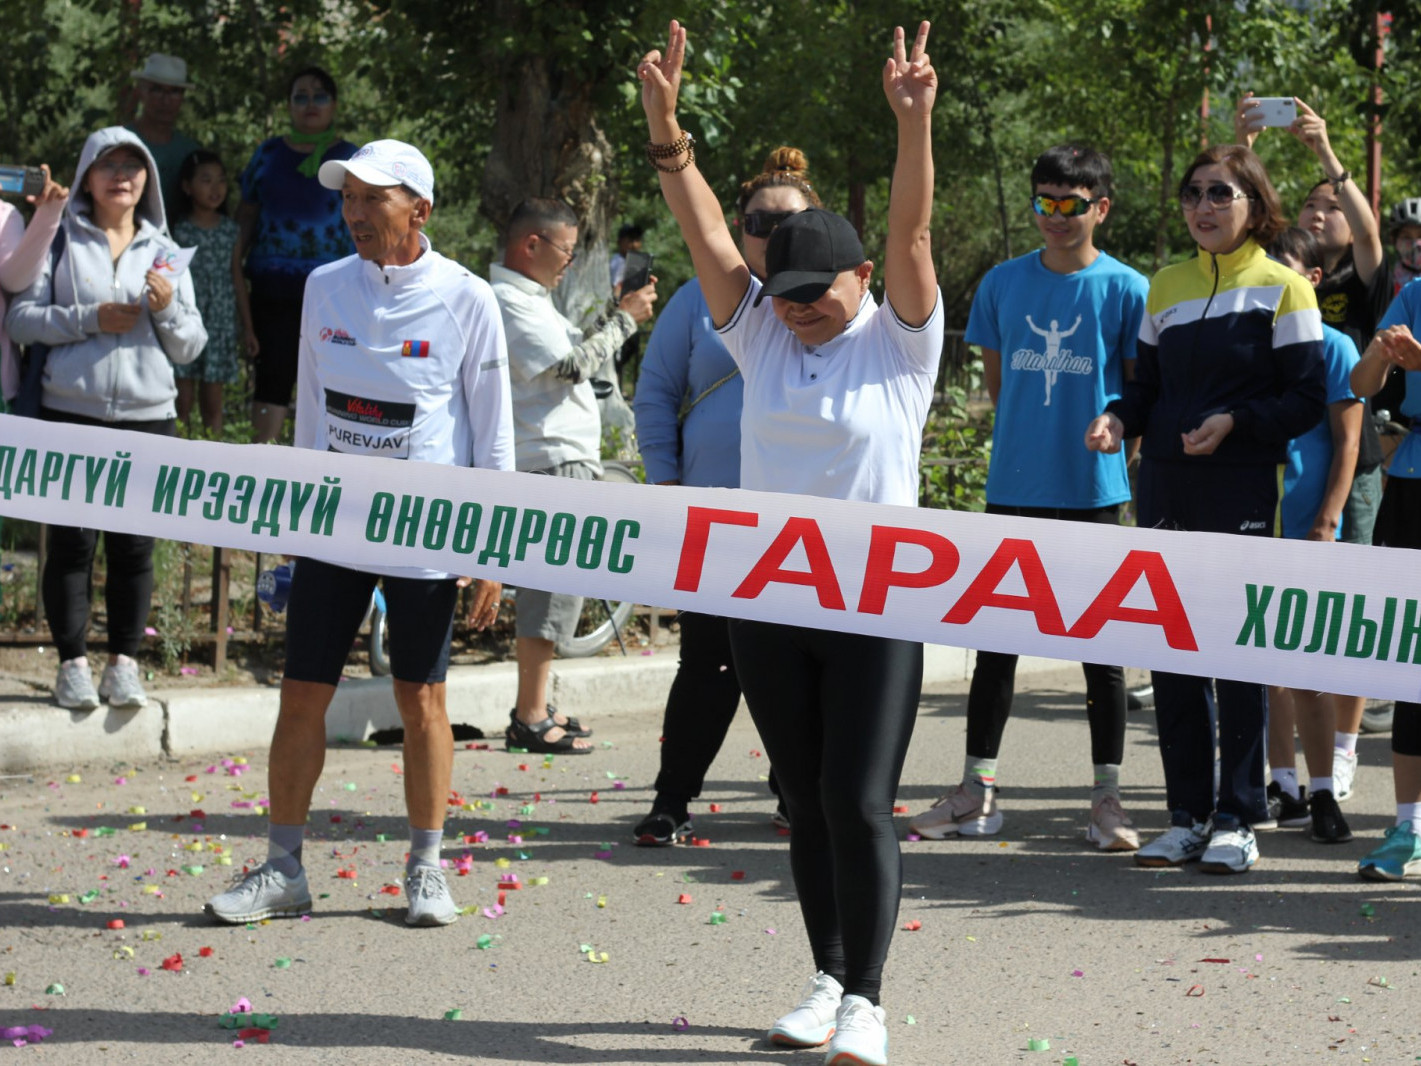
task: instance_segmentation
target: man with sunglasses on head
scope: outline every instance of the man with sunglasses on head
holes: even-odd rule
[[[656,295],[654,284],[622,295],[616,308],[585,332],[562,315],[555,306],[551,295],[577,256],[578,218],[569,205],[556,199],[528,198],[515,207],[506,228],[503,262],[491,264],[491,280],[504,322],[509,351],[517,470],[587,480],[601,477],[601,418],[590,378],[651,315]],[[573,634],[581,612],[582,597],[520,587],[517,605],[518,698],[506,734],[508,745],[537,753],[577,754],[590,752],[589,730],[556,711],[547,699],[556,639]]]
[[[986,492],[988,513],[1114,525],[1130,493],[1125,454],[1078,453],[1080,419],[1118,395],[1130,370],[1149,283],[1142,275],[1094,246],[1094,233],[1111,208],[1112,168],[1107,157],[1088,147],[1068,143],[1048,150],[1036,160],[1031,175],[1033,217],[1044,247],[996,266],[985,276],[974,298],[966,333],[966,343],[981,347],[986,387],[996,407],[992,453]],[[997,755],[1013,699],[1017,656],[979,650],[968,699],[966,757],[962,781],[909,823],[912,831],[930,839],[997,834],[1004,820],[996,798]],[[1123,755],[1127,696],[1121,667],[1083,663],[1094,776],[1086,838],[1102,851],[1136,850],[1139,836],[1119,803],[1119,770]]]

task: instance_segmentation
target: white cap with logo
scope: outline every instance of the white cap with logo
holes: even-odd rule
[[[346,172],[369,184],[381,186],[403,185],[417,196],[433,203],[434,177],[432,167],[424,155],[412,145],[395,140],[386,139],[366,143],[349,160],[329,160],[321,165],[318,175],[321,186],[332,189],[342,189]]]

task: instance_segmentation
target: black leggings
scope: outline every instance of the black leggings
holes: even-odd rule
[[[101,530],[50,525],[42,588],[46,615],[60,661],[85,656],[92,594],[92,569]],[[103,530],[106,563],[104,592],[107,615],[108,645],[110,653],[135,657],[143,639],[151,606],[154,578],[152,556],[155,544],[152,537]],[[45,421],[120,429],[169,436],[176,435],[176,419],[111,423],[42,407],[41,416]]]
[[[744,620],[731,620],[730,633],[737,673],[789,811],[791,868],[816,967],[840,981],[846,994],[860,995],[877,1004],[884,962],[897,921],[903,869],[891,811],[920,701],[923,656],[921,643]]]
[[[1387,480],[1377,519],[1373,542],[1377,545],[1421,550],[1421,479],[1392,477]],[[1421,702],[1395,701],[1391,748],[1393,753],[1405,756],[1421,756]]]
[[[977,653],[967,706],[967,755],[971,758],[996,759],[1014,696],[1014,677],[1019,656],[981,650]],[[1123,759],[1127,706],[1123,667],[1083,663],[1093,764],[1118,765]],[[1087,509],[1045,508],[987,504],[986,513],[1111,525],[1119,524],[1119,505]]]
[[[679,614],[680,638],[680,662],[667,699],[663,723],[659,773],[654,784],[657,795],[683,804],[699,795],[703,788],[705,774],[716,757],[740,703],[741,687],[733,662],[727,618],[691,612]]]

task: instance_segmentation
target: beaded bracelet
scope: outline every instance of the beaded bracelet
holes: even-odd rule
[[[667,144],[646,143],[645,149],[648,160],[658,170],[667,173],[675,173],[685,169],[694,162],[695,156],[694,151],[695,139],[691,134],[685,132],[676,140]],[[674,158],[682,153],[686,152],[686,159],[678,165],[668,167],[661,164],[660,160]]]

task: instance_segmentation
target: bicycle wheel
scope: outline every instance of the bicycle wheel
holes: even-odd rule
[[[615,639],[617,632],[625,633],[625,626],[633,611],[633,604],[628,601],[610,601],[601,599],[585,598],[576,634],[556,642],[556,650],[561,657],[568,658],[587,657],[599,652]]]
[[[388,637],[387,619],[383,597],[379,597],[372,604],[370,615],[369,661],[372,675],[380,677],[388,676],[391,672]]]

